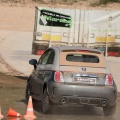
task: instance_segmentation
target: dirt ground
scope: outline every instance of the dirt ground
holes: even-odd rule
[[[19,87],[25,88],[27,81],[27,77],[18,76],[14,76],[3,74],[5,73],[0,73],[0,86],[4,87],[8,86]]]
[[[13,6],[15,7],[10,6],[12,7],[6,6],[0,6],[0,29],[3,30],[22,31],[22,32],[27,31],[33,31],[34,23],[34,8],[26,7],[19,7]]]
[[[0,3],[0,29],[3,30],[21,31],[23,32],[26,31],[30,31],[32,32],[34,28],[34,20],[35,6],[44,6],[53,7],[51,6],[56,7],[68,8],[87,9],[96,9],[94,10],[98,9],[100,10],[107,9],[111,9],[120,10],[120,4],[118,3],[113,3],[105,5],[95,6],[97,7],[92,7],[90,4],[96,0],[84,0],[78,3],[76,3],[72,5],[55,4],[45,4],[31,3],[23,4],[7,3]]]

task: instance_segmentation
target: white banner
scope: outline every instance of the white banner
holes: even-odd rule
[[[120,22],[119,24],[120,18],[120,11],[116,10],[86,10],[72,9],[52,8],[45,8],[39,7],[38,10],[37,28],[37,32],[38,32],[41,34],[35,38],[38,40],[45,40],[58,41],[72,43],[78,44],[81,43],[105,43],[106,41],[112,43],[116,42],[116,43],[120,42]]]

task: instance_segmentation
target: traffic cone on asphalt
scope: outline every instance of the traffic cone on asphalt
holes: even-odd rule
[[[33,108],[32,97],[31,95],[29,98],[27,109],[26,111],[26,115],[24,115],[24,119],[29,120],[33,120],[37,118],[34,114]]]
[[[5,117],[1,114],[1,106],[0,109],[0,120],[3,118]]]
[[[11,106],[8,112],[7,117],[22,117],[22,115],[14,110],[12,108],[11,110]]]

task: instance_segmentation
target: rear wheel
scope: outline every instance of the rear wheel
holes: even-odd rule
[[[48,113],[52,112],[53,105],[52,104],[49,98],[47,91],[47,89],[44,90],[44,95],[42,103],[43,112],[44,114],[48,114]]]
[[[30,94],[31,94],[30,85],[28,81],[26,88],[26,93],[25,98],[26,96],[26,101],[28,102]]]
[[[103,111],[105,116],[111,116],[115,113],[116,109],[116,104],[112,105],[114,106],[107,106],[103,107]]]

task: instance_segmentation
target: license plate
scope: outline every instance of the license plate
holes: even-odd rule
[[[78,77],[73,77],[73,81],[75,82],[84,83],[88,84],[87,83],[91,84],[95,84],[96,82],[96,78],[90,78]]]

